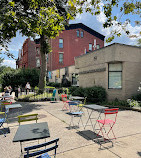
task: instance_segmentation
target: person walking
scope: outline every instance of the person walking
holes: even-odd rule
[[[30,82],[27,82],[25,87],[26,89],[26,94],[29,94],[29,89],[30,91],[31,87],[29,83]]]

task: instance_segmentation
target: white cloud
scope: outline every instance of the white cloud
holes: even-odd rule
[[[97,21],[103,24],[105,21],[106,23],[106,19],[107,19],[102,9],[104,4],[101,2],[100,3],[100,14],[96,16]]]
[[[3,65],[5,65],[15,69],[16,67],[16,61],[14,60],[4,60],[2,64]]]
[[[16,37],[12,38],[11,42],[9,44],[9,51],[19,51],[17,50],[21,49],[22,46],[24,41],[27,37],[23,36],[18,32],[16,33]]]

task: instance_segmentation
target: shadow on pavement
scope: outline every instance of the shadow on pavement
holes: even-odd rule
[[[10,133],[10,128],[9,127],[7,128],[0,129],[0,135],[3,135],[3,133],[6,134]]]

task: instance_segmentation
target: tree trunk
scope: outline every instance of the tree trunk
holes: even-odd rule
[[[48,52],[47,46],[48,48],[49,46],[49,41],[44,37],[46,36],[42,35],[40,37],[40,51],[41,63],[40,70],[39,85],[39,90],[42,94],[44,91],[46,80],[47,66],[46,55]]]

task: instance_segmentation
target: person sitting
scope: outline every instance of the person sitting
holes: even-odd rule
[[[6,96],[10,96],[9,90],[7,86],[4,88],[4,94],[3,92],[2,97]],[[3,100],[3,99],[4,98],[0,99]]]

